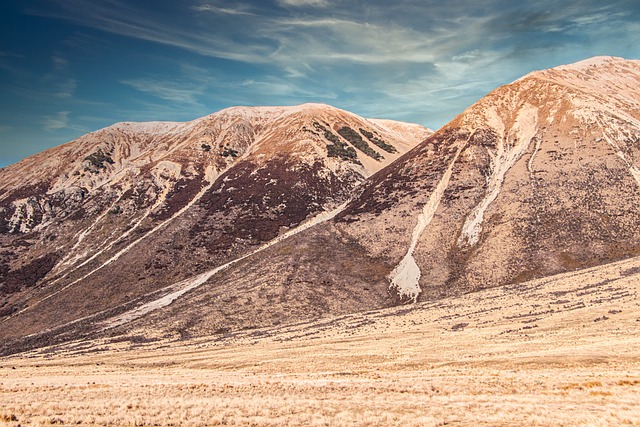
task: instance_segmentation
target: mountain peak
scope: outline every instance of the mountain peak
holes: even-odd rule
[[[555,70],[567,70],[584,71],[591,68],[599,67],[623,66],[631,62],[638,62],[633,60],[629,60],[624,58],[612,56],[596,56],[594,57],[588,58],[574,63],[561,65],[553,68]]]
[[[176,130],[176,129],[184,127],[186,123],[179,122],[165,121],[127,122],[118,122],[101,130],[113,130],[126,133],[155,134],[166,134]]]
[[[332,111],[335,112],[342,112],[346,114],[352,114],[327,104],[317,103],[304,103],[304,104],[289,106],[238,106],[228,107],[209,116],[239,116],[247,118],[263,118],[274,117],[299,113],[306,113],[315,114]]]
[[[634,231],[611,232],[612,228],[623,230],[624,221],[634,222],[632,213],[640,192],[640,171],[637,160],[640,137],[640,61],[611,57],[595,57],[580,62],[533,73],[491,92],[437,132],[414,151],[414,158],[406,157],[406,170],[416,170],[418,165],[429,164],[425,187],[435,189],[421,200],[425,207],[419,218],[406,256],[395,255],[399,262],[390,282],[401,297],[416,297],[423,291],[435,294],[457,288],[474,288],[515,281],[527,275],[541,275],[606,262],[621,256],[618,247],[625,247],[625,254],[636,254],[640,234]],[[392,200],[415,199],[414,195],[392,194],[389,185],[376,192]],[[420,252],[419,248],[454,248],[448,255]],[[418,287],[422,276],[427,288]],[[505,267],[485,269],[488,264]],[[439,173],[433,174],[434,165],[438,165]],[[404,165],[396,163],[391,167],[398,169]],[[388,235],[378,240],[389,241]],[[412,259],[414,249],[419,254]],[[411,236],[411,229],[403,234]]]
[[[632,60],[611,56],[596,56],[573,63],[560,65],[549,69],[533,71],[517,80],[513,83],[524,81],[530,78],[535,78],[554,81],[558,83],[567,82],[572,82],[580,85],[579,81],[590,81],[617,80],[624,79],[631,74],[638,74],[640,69],[640,60]]]

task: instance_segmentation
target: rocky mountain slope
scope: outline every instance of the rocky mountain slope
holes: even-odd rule
[[[530,74],[490,93],[400,159],[368,179],[358,196],[333,218],[208,276],[167,305],[149,303],[143,316],[133,313],[105,325],[114,332],[150,336],[199,336],[313,318],[326,313],[341,314],[408,302],[432,300],[606,263],[640,254],[640,173],[640,62],[604,57]]]
[[[337,228],[351,236],[373,256],[382,258],[392,269],[389,275],[391,289],[405,300],[428,299],[471,291],[614,261],[640,253],[640,157],[640,62],[608,57],[598,57],[574,64],[532,73],[487,95],[402,159],[374,177],[360,198],[352,203],[340,217]]]
[[[317,215],[345,203],[359,184],[433,133],[417,125],[368,119],[319,103],[293,107],[234,107],[188,123],[118,123],[0,170],[0,338],[7,340],[43,332],[90,316],[139,303],[139,298],[248,254],[277,237],[309,225]]]

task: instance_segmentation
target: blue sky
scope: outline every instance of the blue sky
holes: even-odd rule
[[[597,0],[536,1],[490,0],[399,0],[395,1],[291,0],[236,1],[222,0],[3,0],[0,8],[0,168],[42,150],[119,121],[190,120],[233,105],[293,105],[306,102],[323,102],[369,117],[380,117],[415,122],[437,129],[494,88],[514,80],[528,72],[603,54],[640,59],[640,3],[636,0],[607,1]]]

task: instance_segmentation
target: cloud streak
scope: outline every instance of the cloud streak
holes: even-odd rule
[[[249,12],[247,7],[235,7],[237,8],[230,7],[226,7],[218,6],[214,4],[199,4],[201,5],[192,6],[192,10],[199,12],[207,12],[224,15],[257,16],[253,13]]]
[[[61,111],[53,116],[45,116],[43,122],[43,129],[49,132],[54,132],[59,130],[69,128],[69,117],[70,111]]]
[[[131,87],[139,91],[167,101],[185,104],[198,105],[197,97],[203,93],[202,88],[174,81],[168,81],[156,80],[148,78],[141,78],[139,79],[123,80],[119,82]]]
[[[329,0],[279,0],[278,3],[283,6],[302,7],[318,7],[323,8],[329,6]]]

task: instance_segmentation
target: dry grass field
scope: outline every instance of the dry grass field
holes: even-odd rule
[[[273,329],[255,330],[189,341],[165,340],[144,343],[138,337],[145,331],[132,331],[131,340],[117,339],[74,343],[0,359],[0,425],[150,425],[173,426],[237,425],[250,426],[604,426],[640,425],[640,258],[513,286],[501,287],[438,302],[412,305]]]

